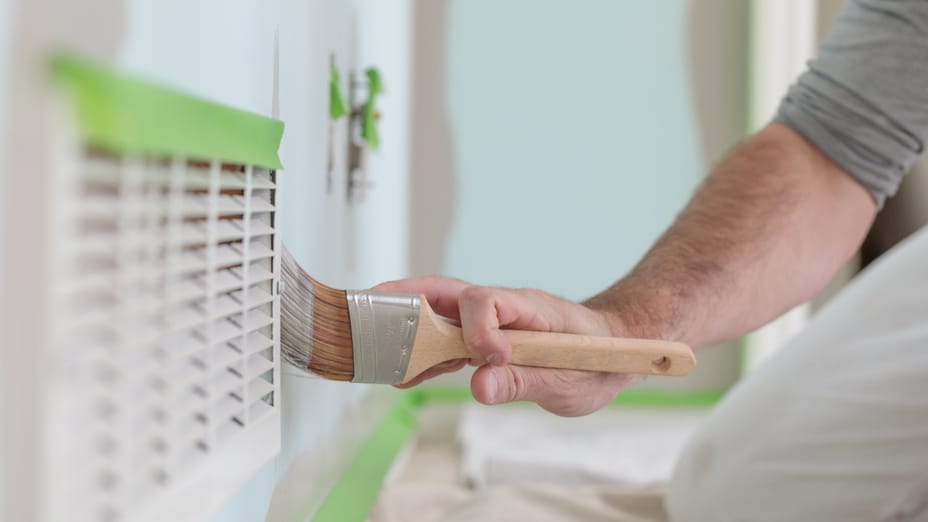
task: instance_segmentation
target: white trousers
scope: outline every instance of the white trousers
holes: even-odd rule
[[[828,304],[797,337],[733,389],[698,430],[676,466],[665,504],[672,522],[811,521],[928,521],[928,226],[880,258]]]

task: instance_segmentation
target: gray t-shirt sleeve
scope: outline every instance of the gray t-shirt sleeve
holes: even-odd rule
[[[854,177],[868,190],[879,207],[896,192],[902,178],[923,151],[928,140],[928,0],[848,0],[833,28],[820,47],[817,58],[809,62],[807,71],[802,74],[781,102],[775,120],[793,128]]]

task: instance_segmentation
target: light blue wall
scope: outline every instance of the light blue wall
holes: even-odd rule
[[[445,273],[482,283],[538,287],[572,298],[582,298],[599,291],[626,272],[674,217],[704,173],[690,93],[686,51],[686,1],[647,2],[520,0],[453,0],[449,18],[450,36],[447,70],[456,162],[457,210],[447,246]]]
[[[121,60],[124,66],[155,78],[159,81],[223,103],[262,114],[269,114],[271,107],[271,80],[273,52],[273,38],[279,1],[267,4],[244,0],[201,0],[194,2],[183,0],[162,0],[155,2],[140,0],[124,0],[126,18],[121,47]]]

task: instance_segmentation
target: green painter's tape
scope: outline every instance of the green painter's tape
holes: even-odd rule
[[[313,522],[362,522],[366,520],[378,497],[385,477],[399,452],[416,430],[414,393],[406,392],[398,400],[379,426],[363,445],[348,468],[313,518]]]
[[[340,72],[334,62],[330,66],[330,101],[329,116],[331,120],[336,120],[350,113],[341,90]]]
[[[687,408],[706,408],[715,405],[727,392],[719,390],[680,392],[641,389],[621,392],[612,404],[622,406],[662,407]]]
[[[365,73],[368,79],[368,99],[363,106],[361,128],[361,137],[368,145],[373,150],[377,150],[380,145],[380,138],[375,106],[376,98],[385,92],[382,77],[377,68],[371,67],[366,70]]]
[[[724,395],[725,391],[715,390],[686,392],[640,389],[630,389],[620,393],[610,405],[644,407],[710,407],[719,401]],[[412,391],[417,395],[413,399],[417,406],[432,402],[464,402],[473,401],[470,389],[458,387],[432,387],[426,386]]]
[[[77,121],[81,138],[89,145],[119,154],[126,153],[163,156],[182,155],[192,159],[207,160],[215,159],[276,169],[283,168],[277,154],[285,124],[281,121],[207,101],[121,74],[81,58],[64,56],[53,59],[51,71],[55,84],[63,88],[76,104]]]

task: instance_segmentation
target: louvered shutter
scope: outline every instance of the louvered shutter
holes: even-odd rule
[[[41,358],[48,372],[43,401],[43,479],[48,486],[47,520],[91,521],[152,520],[198,520],[220,505],[279,450],[279,238],[276,210],[276,172],[255,166],[175,157],[143,157],[100,152],[91,148],[62,146],[62,157],[49,193],[54,216],[49,225],[49,309],[45,311],[49,343]]]

